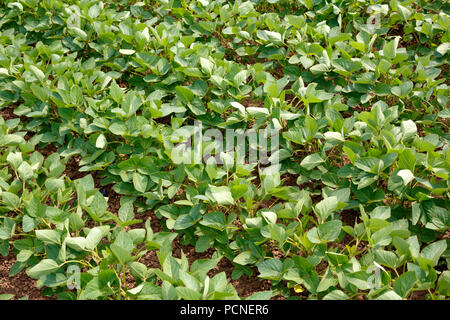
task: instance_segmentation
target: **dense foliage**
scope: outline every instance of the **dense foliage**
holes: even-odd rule
[[[411,299],[416,292],[426,292],[426,299],[444,299],[450,293],[449,250],[449,180],[450,158],[448,117],[450,28],[449,3],[441,0],[301,0],[235,1],[213,0],[166,0],[137,2],[132,0],[0,0],[0,223],[0,254],[7,257],[12,249],[17,259],[10,271],[11,277],[24,270],[48,294],[63,299],[240,299],[232,280],[252,274],[271,287],[254,293],[250,298],[267,299],[277,296],[292,299]],[[227,129],[272,128],[280,130],[280,173],[263,175],[259,163],[229,165],[175,164],[170,156],[176,142],[171,134],[181,126],[191,127],[200,120],[205,128]],[[183,252],[179,259],[173,255],[174,240],[193,247],[207,258],[189,261]],[[80,267],[79,290],[68,290],[69,267]],[[233,263],[231,278],[224,272],[211,272],[223,258]],[[158,267],[145,265],[145,257],[156,252]],[[161,231],[152,229],[153,223],[161,224]]]

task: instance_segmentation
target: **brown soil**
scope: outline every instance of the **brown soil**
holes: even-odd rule
[[[42,148],[37,148],[40,153],[46,158],[52,154],[56,152],[57,152],[58,149],[52,144],[49,144]]]
[[[131,229],[145,228],[146,221],[150,221],[150,226],[153,232],[156,233],[163,231],[163,228],[159,220],[156,215],[153,211],[147,211],[143,213],[136,213],[137,209],[135,207],[135,219],[139,219],[143,221],[142,222],[134,224],[126,228]],[[118,203],[120,208],[120,198],[117,200],[113,200]],[[118,212],[116,211],[110,211],[116,213]],[[120,197],[117,193],[116,195]],[[113,205],[115,204],[109,204],[111,205],[109,206]]]
[[[13,277],[9,277],[9,273],[10,269],[16,261],[16,257],[11,246],[9,254],[7,257],[0,256],[0,294],[12,294],[15,296],[11,299],[17,300],[26,296],[31,300],[54,300],[56,297],[50,297],[42,296],[42,289],[36,288],[36,280],[29,278],[23,270],[18,274]]]
[[[430,293],[429,292],[425,290],[421,290],[423,291],[415,291],[411,294],[410,299],[411,300],[426,300],[426,295]]]
[[[4,121],[6,121],[12,119],[18,118],[20,117],[16,115],[12,112],[14,112],[14,108],[8,107],[7,107],[0,110],[0,116],[3,117]]]
[[[275,68],[276,69],[272,70],[272,74],[276,79],[280,79],[284,77],[285,73],[284,75],[283,67],[282,65],[278,63]]]
[[[322,260],[316,267],[316,271],[320,276],[324,271],[325,273],[325,271],[328,266],[328,262],[326,260]]]
[[[66,164],[66,168],[64,172],[64,174],[70,178],[72,180],[76,180],[82,178],[87,175],[88,175],[88,172],[80,172],[79,169],[80,168],[79,163],[81,159],[81,157],[77,155],[78,156],[71,157],[67,163]]]
[[[120,200],[121,196],[113,191],[111,187],[111,191],[110,189],[107,194],[108,198],[108,208],[107,210],[113,213],[118,213],[118,212],[120,208]]]
[[[24,137],[25,141],[27,141],[28,142],[31,138],[35,136],[37,134],[34,132],[28,131]]]
[[[371,106],[362,106],[359,104],[355,106],[352,109],[360,113],[365,111],[369,111],[371,110]]]
[[[266,280],[260,279],[256,276],[251,276],[243,275],[242,277],[236,280],[231,281],[232,285],[235,287],[237,292],[239,296],[244,298],[248,297],[257,292],[268,290],[270,290],[271,286],[271,280]]]
[[[359,223],[363,221],[360,219],[360,215],[358,211],[352,210],[343,210],[340,214],[341,220],[345,226],[346,225],[353,227],[356,224],[354,223]]]
[[[168,116],[152,119],[156,122],[160,124],[169,125],[170,125],[172,117],[172,115],[166,115]]]
[[[343,154],[340,154],[339,156],[340,160],[336,162],[335,163],[337,167],[341,168],[346,165],[351,164],[351,160],[349,159],[347,155]]]
[[[445,82],[443,82],[447,85],[450,85],[450,77],[448,77],[450,67],[448,63],[446,63],[442,65],[441,68],[442,71],[437,78],[437,80],[444,78],[445,80]]]
[[[303,183],[299,185],[300,190],[306,189],[310,188],[309,189],[313,190],[315,189],[314,186],[314,181],[309,181],[304,183]]]
[[[216,267],[209,271],[208,276],[212,277],[218,273],[225,272],[227,277],[227,281],[232,284],[235,288],[239,296],[245,298],[257,292],[266,290],[270,290],[271,284],[271,280],[264,280],[257,277],[257,275],[253,275],[249,276],[245,275],[236,280],[232,280],[231,275],[234,269],[234,265],[230,260],[225,257],[223,257],[219,262]]]
[[[195,247],[191,245],[185,245],[181,244],[180,240],[181,239],[177,238],[172,242],[173,252],[173,256],[177,258],[181,258],[181,252],[183,252],[188,260],[190,266],[195,260],[200,259],[209,259],[212,255],[214,251],[214,250],[210,248],[204,252],[198,253],[195,251]]]
[[[264,101],[258,101],[254,100],[250,97],[247,97],[249,98],[245,98],[242,102],[242,106],[243,105],[246,107],[260,107],[260,108],[264,107]]]
[[[232,223],[236,228],[237,226],[238,230],[241,230],[243,226],[242,227],[242,223],[240,219],[238,218],[236,218],[236,219],[232,221]]]
[[[287,174],[283,174],[281,177],[283,180],[283,186],[298,186],[297,184],[297,180],[299,175],[294,174],[290,174],[286,173]]]
[[[282,250],[281,249],[277,247],[275,247],[271,248],[271,250],[272,254],[275,259],[282,259],[284,256],[284,254]]]
[[[148,251],[145,255],[140,258],[139,262],[143,263],[145,265],[149,268],[161,268],[157,255],[155,250],[150,250],[152,251]]]

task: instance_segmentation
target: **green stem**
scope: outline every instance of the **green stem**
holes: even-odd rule
[[[86,267],[88,267],[92,269],[94,267],[91,264],[83,262],[84,261],[76,260],[69,260],[67,261],[66,261],[62,264],[64,265],[68,263],[77,263],[81,264]]]

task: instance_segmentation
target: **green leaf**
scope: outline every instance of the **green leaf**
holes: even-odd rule
[[[15,296],[12,294],[0,294],[0,301],[3,300],[9,300],[13,298]]]
[[[300,165],[307,170],[311,170],[317,166],[325,161],[321,156],[321,155],[317,153],[306,156],[301,162]]]
[[[403,179],[404,183],[405,186],[414,179],[414,175],[413,174],[410,170],[406,169],[404,169],[397,172],[398,177],[399,176]]]
[[[400,37],[396,37],[391,41],[386,43],[383,49],[383,54],[386,58],[391,59],[391,60],[395,58],[397,53],[397,48]]]
[[[199,218],[190,214],[183,214],[185,215],[180,215],[176,220],[173,227],[176,230],[183,230],[188,228],[194,225],[198,222]]]
[[[395,291],[391,290],[385,292],[376,298],[375,300],[402,300],[402,297],[398,295]]]
[[[283,267],[281,261],[277,259],[270,259],[260,262],[257,266],[258,270],[260,273],[259,277],[265,279],[273,280],[277,281],[281,280],[282,276],[282,271]]]
[[[397,4],[397,10],[402,19],[406,22],[411,16],[413,13],[413,11],[399,4]]]
[[[447,249],[447,245],[446,240],[441,240],[430,244],[423,249],[421,253],[421,256],[432,261],[433,263],[433,267],[437,265],[438,261],[441,256],[445,251]]]
[[[416,202],[412,204],[412,221],[413,225],[416,225],[418,222],[422,214],[422,210],[420,204]]]
[[[414,137],[417,133],[417,127],[413,120],[407,120],[406,121],[402,121],[401,126],[404,141]]]
[[[270,42],[276,44],[282,44],[282,40],[281,35],[280,33],[271,31],[263,30],[257,30],[257,37],[265,41]]]
[[[140,280],[145,281],[147,277],[149,274],[148,268],[142,263],[138,262],[130,262],[128,265],[133,276],[134,277]]]
[[[109,295],[109,291],[103,290],[102,291],[103,287],[101,283],[98,278],[99,277],[94,277],[91,281],[90,280],[84,289],[81,293],[79,299],[81,300],[96,299],[102,296]]]
[[[7,157],[6,159],[7,161],[11,166],[14,170],[17,170],[20,165],[23,161],[22,154],[21,152],[10,152]]]
[[[374,257],[377,262],[382,265],[393,269],[397,268],[397,263],[398,259],[397,255],[393,252],[384,250],[377,250],[375,251],[375,255]]]
[[[34,84],[30,84],[32,85],[30,87],[33,93],[40,101],[45,102],[48,100],[49,94],[48,89]]]
[[[268,290],[269,291],[261,291],[254,293],[245,299],[246,300],[269,300],[272,296],[273,295],[272,291]]]
[[[324,295],[323,300],[349,300],[350,298],[349,296],[342,291],[337,289],[332,291],[325,296]]]
[[[177,293],[182,299],[187,300],[202,300],[202,295],[201,293],[189,288],[185,287],[176,287],[176,291]]]
[[[128,232],[124,230],[121,230],[117,236],[114,242],[115,245],[117,245],[125,250],[129,253],[131,253],[134,248],[134,244],[131,235],[132,230],[131,230]]]
[[[34,251],[30,250],[21,250],[17,256],[17,261],[22,262],[26,262],[34,253]]]
[[[414,286],[416,282],[416,275],[414,271],[410,271],[403,273],[400,277],[396,279],[393,286],[394,290],[397,294],[403,298],[406,298],[409,293]]]
[[[416,157],[412,152],[410,149],[405,149],[400,153],[399,157],[398,162],[399,169],[408,169],[412,172],[414,172],[414,170],[416,162]]]
[[[246,265],[253,264],[257,262],[257,258],[252,255],[251,252],[247,251],[244,251],[237,255],[233,260],[233,262],[242,265]]]
[[[215,202],[219,204],[224,205],[234,204],[235,201],[234,201],[230,188],[226,186],[217,187],[215,186],[210,186],[209,189],[211,195]]]
[[[167,281],[163,281],[161,288],[162,288],[162,298],[165,300],[176,300],[178,299],[178,295],[174,286],[173,286]]]
[[[215,241],[213,238],[206,236],[200,236],[197,240],[195,244],[195,251],[198,252],[204,252],[209,249],[213,245]]]
[[[117,84],[115,80],[113,80],[111,84],[110,90],[110,94],[113,99],[118,103],[121,103],[122,98],[124,94],[122,90]]]
[[[87,41],[88,40],[88,36],[87,36],[86,32],[77,27],[72,26],[68,28],[68,29],[75,34],[75,35],[83,40]]]
[[[22,162],[18,169],[19,176],[22,180],[27,181],[31,179],[34,175],[34,174],[32,167],[27,163],[29,162],[23,161],[25,162]]]
[[[1,195],[4,206],[5,205],[10,209],[14,209],[18,207],[20,203],[20,198],[16,195],[12,193],[8,192],[2,192]]]
[[[445,271],[444,270],[439,278],[437,286],[437,291],[441,294],[445,296],[449,296],[450,294],[450,271],[446,270]]]
[[[236,199],[238,199],[244,195],[248,190],[249,189],[247,185],[245,184],[238,184],[240,185],[236,185],[232,186],[231,190],[233,198]]]
[[[436,51],[442,55],[445,55],[450,49],[450,43],[448,42],[447,42],[440,44],[436,49]]]
[[[137,51],[130,49],[120,49],[119,52],[120,54],[125,55],[132,55]]]
[[[90,230],[88,235],[86,237],[86,243],[85,245],[86,249],[90,250],[94,250],[97,246],[98,244],[101,240],[103,236],[102,232],[99,228],[95,227]]]
[[[103,195],[98,191],[96,191],[92,200],[92,201],[89,206],[84,208],[88,211],[88,212],[94,215],[94,217],[100,218],[101,217],[105,214],[108,207],[108,204]]]
[[[105,136],[102,134],[100,134],[96,140],[96,146],[97,148],[102,149],[107,145],[107,141]]]
[[[86,239],[83,237],[68,237],[64,240],[67,246],[77,251],[83,251],[86,247]]]
[[[135,215],[134,214],[134,209],[132,201],[130,200],[131,201],[126,201],[126,202],[122,204],[118,212],[118,215],[121,221],[126,222],[133,220]]]
[[[3,219],[3,225],[0,224],[0,240],[7,240],[11,238],[14,235],[16,227],[16,223],[10,218],[7,217]]]
[[[58,244],[61,244],[61,239],[60,235],[57,231],[53,230],[35,230],[37,239],[42,240],[40,241]]]
[[[30,70],[34,75],[40,82],[43,82],[45,78],[45,74],[37,67],[33,65],[30,65]]]
[[[200,63],[202,68],[204,72],[210,75],[212,75],[212,72],[214,68],[214,63],[207,59],[202,57],[200,57]]]
[[[318,234],[320,239],[324,241],[328,242],[336,240],[340,233],[342,226],[342,222],[339,220],[331,220],[333,221],[326,222],[318,226]]]
[[[189,103],[192,101],[194,97],[194,93],[189,89],[187,87],[177,86],[175,89],[178,95],[185,104]]]
[[[268,227],[270,231],[271,238],[278,242],[280,246],[283,246],[286,241],[288,236],[284,227],[284,226],[277,224],[270,224]]]
[[[369,214],[371,218],[383,220],[385,220],[391,217],[391,208],[386,206],[378,206]]]
[[[51,273],[54,272],[60,268],[60,264],[59,266],[54,260],[50,259],[45,259],[41,261],[36,265],[26,271],[27,275],[35,279],[40,278],[40,277]]]
[[[8,256],[9,252],[9,240],[8,242],[9,237],[8,235],[7,239],[3,240],[0,239],[0,255],[4,256],[4,257]]]
[[[409,92],[413,89],[413,83],[410,81],[405,81],[399,86],[392,87],[391,90],[392,93],[401,98],[403,98],[407,96]]]
[[[129,91],[124,97],[122,101],[121,106],[122,110],[129,116],[133,115],[140,107],[142,103],[141,99],[138,97],[134,91]]]
[[[131,255],[127,250],[116,244],[111,244],[110,248],[112,252],[121,265],[124,265],[128,262],[132,260],[132,256]]]
[[[226,221],[225,220],[225,216],[223,212],[212,212],[204,215],[202,221],[199,223],[202,225],[219,230],[224,230]]]
[[[27,233],[33,231],[36,226],[37,226],[38,222],[34,219],[27,215],[24,215],[22,222],[22,227],[23,231]]]
[[[332,196],[322,200],[314,207],[314,211],[318,217],[321,222],[325,221],[331,214],[333,212],[337,209],[338,205],[338,200],[336,196]]]
[[[337,58],[332,60],[332,64],[336,69],[337,67],[337,72],[342,71],[340,70],[345,71],[344,74],[350,74],[362,67],[361,62],[355,61],[348,59]]]
[[[64,189],[64,180],[62,179],[52,178],[48,178],[45,182],[45,187],[51,192],[56,192],[59,190]]]
[[[247,70],[242,70],[236,74],[233,79],[233,82],[237,88],[238,87],[240,86],[246,81],[247,77]]]
[[[9,147],[12,146],[17,146],[25,142],[24,138],[22,136],[15,134],[7,134],[0,137],[0,145],[3,146]]]

